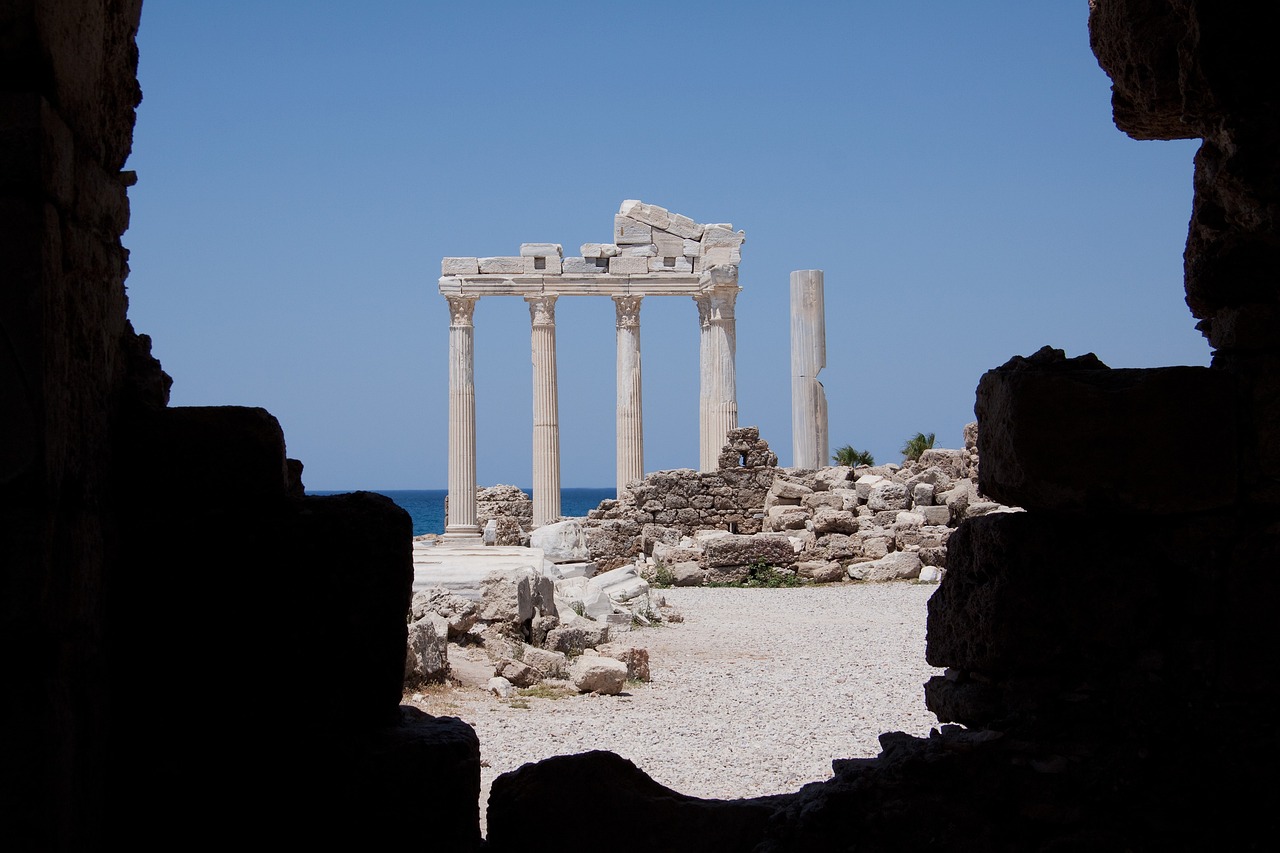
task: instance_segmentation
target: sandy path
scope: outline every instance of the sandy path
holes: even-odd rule
[[[831,758],[875,756],[879,751],[877,735],[890,729],[925,735],[938,721],[924,708],[922,683],[938,671],[924,662],[926,601],[936,587],[903,582],[783,589],[690,588],[660,591],[685,616],[685,622],[630,632],[619,639],[649,649],[652,681],[618,696],[570,696],[559,699],[529,699],[511,704],[474,688],[440,688],[409,701],[431,714],[459,716],[477,729],[482,751],[482,804],[494,777],[524,764],[559,754],[606,748],[631,760],[660,783],[698,797],[733,798],[788,792],[831,775]]]

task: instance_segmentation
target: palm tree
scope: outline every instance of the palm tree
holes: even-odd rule
[[[933,448],[935,440],[935,433],[918,433],[906,441],[900,451],[904,456],[906,460],[913,461],[918,460],[924,450]]]
[[[847,444],[836,449],[831,460],[837,465],[851,467],[875,465],[873,455],[868,451],[857,450],[851,445]]]

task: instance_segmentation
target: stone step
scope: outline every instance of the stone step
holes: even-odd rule
[[[435,546],[423,549],[415,548],[413,552],[414,579],[412,588],[416,592],[435,586],[442,587],[457,595],[473,600],[480,600],[482,582],[491,572],[530,567],[541,574],[545,558],[542,549],[511,546]]]

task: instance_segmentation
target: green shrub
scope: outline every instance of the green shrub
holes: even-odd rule
[[[924,451],[933,448],[935,440],[935,433],[917,433],[916,435],[907,439],[900,451],[908,461],[914,461],[918,460]]]
[[[847,444],[836,449],[832,457],[832,462],[837,465],[852,467],[863,466],[871,466],[875,464],[872,454],[868,451],[855,449],[852,445]]]

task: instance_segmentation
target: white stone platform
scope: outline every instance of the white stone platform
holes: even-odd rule
[[[540,574],[545,558],[543,549],[512,546],[493,546],[447,543],[432,545],[425,542],[414,542],[412,551],[414,571],[413,591],[418,592],[434,586],[442,587],[457,595],[479,601],[481,594],[481,583],[492,571],[529,568]]]

